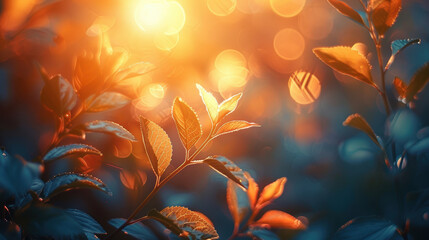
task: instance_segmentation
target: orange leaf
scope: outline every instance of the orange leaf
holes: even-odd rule
[[[394,87],[398,94],[398,97],[400,100],[401,101],[406,98],[407,85],[401,79],[397,77],[396,76],[393,82]]]
[[[258,124],[245,121],[241,120],[234,120],[224,124],[218,129],[215,137],[226,134],[253,127],[261,127]]]
[[[377,1],[377,3],[373,4],[372,20],[377,31],[380,35],[384,35],[387,30],[391,27],[393,26],[400,11],[401,7],[401,0],[385,0],[381,1]]]
[[[379,143],[376,135],[373,130],[368,123],[361,115],[356,113],[349,116],[343,123],[344,126],[349,126],[357,129],[362,131],[368,135],[374,143],[380,147],[382,150],[383,148],[383,146]]]
[[[282,195],[284,188],[284,186],[287,180],[284,176],[283,178],[278,179],[274,182],[266,186],[263,190],[257,202],[256,206],[259,207],[263,207],[270,203]]]
[[[229,180],[227,186],[227,192],[226,197],[228,205],[229,210],[234,220],[235,226],[237,228],[246,215],[248,207],[247,200],[242,198],[243,195],[246,196],[246,193],[240,188],[231,180]]]
[[[199,140],[202,135],[202,129],[200,123],[196,114],[193,109],[186,104],[181,98],[175,98],[172,109],[172,115],[176,125],[180,138],[185,149],[189,150]]]
[[[197,84],[196,85],[199,91],[199,93],[205,105],[213,124],[214,124],[218,123],[216,122],[218,114],[218,103],[215,97],[210,93],[205,90],[201,85]]]
[[[259,191],[259,187],[258,185],[251,176],[248,172],[245,172],[245,176],[248,181],[248,186],[247,193],[251,209],[254,209],[258,196]]]
[[[224,117],[233,112],[236,108],[241,97],[242,97],[242,93],[239,93],[223,101],[219,106],[218,111],[217,122],[221,121]]]
[[[329,3],[339,12],[344,15],[361,24],[364,26],[366,25],[362,19],[362,18],[358,12],[357,12],[347,4],[341,1],[337,0],[328,0]]]
[[[270,210],[265,213],[262,217],[253,224],[251,225],[262,226],[268,225],[268,226],[273,228],[292,229],[298,230],[307,228],[305,227],[307,226],[298,219],[287,213],[281,211],[275,210]]]
[[[157,177],[159,178],[170,164],[172,155],[172,147],[171,142],[168,136],[164,130],[159,126],[155,123],[147,119],[140,117],[140,125],[142,134],[143,142],[146,152],[147,156],[150,161],[152,169]]]

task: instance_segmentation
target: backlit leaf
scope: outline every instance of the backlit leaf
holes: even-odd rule
[[[98,95],[92,95],[85,99],[86,112],[98,112],[117,109],[123,107],[129,103],[130,99],[126,96],[120,93],[112,92],[105,92]]]
[[[144,185],[147,179],[145,172],[137,170],[135,171],[129,171],[124,169],[120,171],[120,179],[123,185],[127,188],[132,190],[136,190],[140,188],[140,187]]]
[[[126,234],[131,236],[137,239],[157,239],[157,238],[148,227],[139,222],[126,226],[122,231]],[[111,219],[108,221],[110,225],[115,226],[113,227],[118,228],[127,221],[125,220],[127,219],[118,218],[114,218],[116,219]]]
[[[298,219],[287,213],[281,211],[275,210],[270,210],[265,213],[260,219],[256,221],[253,225],[260,226],[264,226],[266,225],[272,228],[291,229],[297,230],[306,228],[306,225],[303,223]]]
[[[374,143],[380,147],[382,150],[383,148],[383,146],[381,146],[377,139],[377,137],[373,130],[368,123],[361,115],[356,113],[349,116],[343,123],[344,126],[349,126],[357,129],[362,131],[368,135]]]
[[[41,92],[41,100],[44,105],[50,110],[54,112],[59,116],[61,116],[72,110],[76,104],[78,99],[77,95],[72,86],[70,82],[69,82],[64,78],[60,75],[57,75],[48,80],[45,78],[45,84]]]
[[[126,139],[132,141],[137,141],[135,137],[127,130],[122,126],[114,122],[102,120],[97,120],[87,123],[85,123],[83,127],[85,131],[106,133],[115,135],[118,137]]]
[[[97,178],[90,175],[77,173],[65,173],[54,176],[51,180],[47,181],[39,197],[46,198],[51,198],[56,195],[70,190],[75,189],[88,188],[102,191],[106,193],[111,194],[110,190],[106,186],[101,180]]]
[[[264,187],[257,202],[256,206],[261,207],[265,206],[281,196],[283,192],[285,183],[286,183],[287,179],[284,177],[278,179],[272,183]]]
[[[207,164],[213,169],[222,175],[235,182],[244,189],[247,189],[248,185],[248,182],[244,175],[244,173],[242,169],[241,169],[234,163],[228,159],[222,156],[212,156],[207,158],[202,161],[203,162]]]
[[[407,102],[408,102],[412,101],[419,92],[423,90],[429,79],[429,63],[426,63],[423,67],[418,70],[413,77],[408,86],[406,94],[406,98]]]
[[[385,70],[389,69],[391,65],[394,61],[397,54],[409,46],[415,44],[420,44],[422,40],[418,39],[403,39],[401,40],[396,40],[391,43],[391,48],[392,52],[391,56],[386,65]]]
[[[188,233],[191,237],[191,239],[218,239],[219,237],[212,223],[206,216],[201,213],[190,210],[184,207],[168,207],[163,209],[160,213],[165,217],[169,219],[175,223],[180,229]]]
[[[398,97],[400,101],[405,101],[407,88],[408,87],[400,78],[396,77],[394,78],[393,84],[397,93],[398,93]]]
[[[139,62],[134,64],[133,64],[119,70],[116,75],[115,77],[115,81],[121,81],[130,78],[142,75],[150,72],[154,70],[156,66],[149,62]]]
[[[251,176],[248,172],[245,172],[245,176],[248,181],[249,185],[248,186],[247,193],[251,209],[254,209],[255,206],[258,198],[259,191],[259,187],[258,185]]]
[[[333,7],[337,9],[337,11],[355,21],[359,23],[364,26],[366,25],[362,19],[361,15],[347,4],[342,1],[336,0],[328,0],[328,1]]]
[[[218,122],[222,120],[224,117],[233,112],[236,108],[241,97],[242,97],[242,93],[241,93],[234,95],[229,98],[225,100],[219,105],[218,109],[218,113],[217,120]]]
[[[215,97],[210,93],[205,90],[201,85],[197,84],[196,85],[199,91],[199,93],[206,107],[207,112],[208,112],[210,117],[213,124],[214,124],[218,123],[216,122],[218,114],[218,103]]]
[[[247,195],[242,189],[238,187],[236,183],[230,180],[229,179],[227,186],[227,190],[226,197],[229,210],[234,220],[235,226],[237,228],[248,212],[249,202]]]
[[[215,137],[226,134],[242,130],[253,127],[260,127],[260,125],[255,123],[245,121],[241,120],[233,120],[222,125],[217,131]]]
[[[180,98],[175,98],[172,109],[172,115],[175,122],[181,140],[184,147],[188,150],[194,146],[197,141],[201,138],[202,134],[202,129],[197,115],[194,110],[190,107]]]
[[[75,219],[75,220],[81,227],[83,231],[87,233],[98,234],[106,234],[106,232],[96,220],[86,213],[77,209],[66,209],[65,212]]]
[[[358,240],[362,239],[371,240],[391,240],[395,235],[399,237],[396,226],[389,221],[376,217],[361,217],[352,220],[347,223],[340,228],[336,233],[333,238],[335,240]]]
[[[160,126],[153,122],[143,117],[140,117],[140,124],[143,142],[146,153],[149,160],[152,168],[155,174],[160,177],[169,165],[171,161],[172,153],[172,147],[171,142],[167,134]]]
[[[373,4],[373,9],[371,14],[372,16],[372,20],[375,28],[380,35],[384,35],[387,30],[391,27],[393,26],[400,11],[401,7],[401,0],[383,0]]]
[[[278,236],[274,233],[268,230],[260,228],[251,228],[249,232],[248,233],[257,239],[253,239],[256,240],[279,240]]]
[[[335,70],[343,74],[353,77],[370,85],[377,88],[372,78],[371,71],[371,66],[366,57],[361,54],[356,50],[349,47],[341,46],[334,47],[330,47],[316,48],[312,50],[318,58],[326,64]]]
[[[67,156],[74,155],[72,156],[80,157],[84,156],[88,154],[92,154],[102,156],[102,153],[97,149],[91,146],[83,144],[68,144],[70,145],[65,145],[54,148],[49,151],[43,158],[44,161],[50,161],[55,160],[66,157]]]

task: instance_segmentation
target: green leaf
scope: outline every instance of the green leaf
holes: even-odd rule
[[[77,102],[78,97],[71,84],[64,78],[60,75],[56,75],[50,79],[45,79],[45,84],[41,92],[41,100],[45,107],[50,110],[54,112],[59,116],[62,116],[73,109]]]
[[[409,46],[415,44],[419,44],[421,43],[421,39],[403,39],[401,40],[396,40],[391,43],[391,48],[392,52],[391,56],[388,61],[386,65],[385,70],[388,70],[393,63],[397,54]]]
[[[75,173],[63,173],[53,177],[53,178],[46,182],[44,187],[39,197],[46,198],[50,199],[55,196],[61,193],[74,189],[78,189],[87,188],[92,189],[99,190],[111,195],[111,192],[101,180],[93,176],[85,174]]]
[[[157,238],[148,227],[139,222],[126,226],[122,231],[126,234],[131,236],[137,239],[157,239]],[[118,218],[114,218],[116,219],[110,219],[108,223],[116,228],[120,228],[119,227],[126,222],[126,219]]]
[[[172,115],[176,125],[182,143],[186,150],[188,150],[194,146],[197,141],[201,138],[202,134],[202,129],[197,115],[193,109],[188,105],[180,98],[175,98],[172,109]]]
[[[342,1],[336,0],[328,0],[328,1],[337,11],[355,21],[360,24],[364,26],[367,26],[363,20],[360,14],[352,8],[347,4]]]
[[[372,216],[370,217],[362,217],[354,219],[350,221],[340,228],[336,233],[333,238],[335,240],[359,240],[363,239],[368,240],[390,240],[397,236],[399,240],[401,239],[397,231],[397,226],[390,222],[384,219],[377,217]]]
[[[406,100],[407,102],[411,102],[419,92],[423,90],[429,79],[429,62],[428,62],[421,68],[416,72],[409,84],[407,88],[406,95]]]
[[[92,132],[96,132],[112,134],[118,137],[129,140],[135,142],[137,141],[133,134],[131,133],[121,125],[114,122],[102,120],[98,120],[87,123],[84,124],[83,129],[86,131]]]
[[[54,148],[49,151],[43,158],[44,161],[51,161],[66,157],[67,156],[73,155],[79,157],[86,156],[84,155],[92,154],[102,156],[102,153],[97,149],[91,146],[83,144],[71,144],[69,145],[65,145]]]
[[[357,129],[360,130],[368,135],[374,143],[382,149],[384,149],[382,145],[379,143],[377,135],[375,134],[373,130],[368,123],[361,115],[356,113],[349,116],[343,123],[344,126],[349,126]]]
[[[356,50],[349,47],[341,46],[337,46],[335,47],[325,47],[317,48],[313,49],[314,54],[323,62],[333,69],[343,74],[350,76],[367,84],[376,88],[377,90],[377,87],[372,78],[371,71],[371,66],[366,57],[361,54]]]
[[[401,9],[401,0],[376,0],[369,4],[372,9],[371,15],[373,24],[379,35],[383,36],[388,29],[393,26],[399,13]]]
[[[96,220],[86,213],[77,209],[67,209],[64,211],[77,221],[76,222],[80,225],[82,229],[85,233],[98,234],[106,234],[106,232]]]
[[[121,108],[128,104],[131,100],[126,96],[122,94],[114,92],[105,92],[98,95],[92,95],[85,99],[85,107],[86,112],[100,112],[109,110],[113,110]]]
[[[244,173],[242,169],[241,169],[234,163],[228,159],[222,156],[212,156],[200,161],[195,161],[193,162],[198,163],[202,162],[209,165],[209,166],[220,174],[231,180],[235,182],[245,190],[247,189],[248,185],[248,181],[244,175]]]
[[[153,211],[151,217],[159,221],[172,231],[180,236],[189,236],[190,234],[191,239],[218,239],[219,237],[212,223],[206,216],[201,213],[190,210],[184,207],[178,207],[174,206],[165,208],[158,214]],[[182,230],[179,233],[178,229]],[[164,217],[160,217],[161,214]]]

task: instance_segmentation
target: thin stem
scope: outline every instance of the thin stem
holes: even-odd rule
[[[247,221],[246,224],[237,231],[234,228],[234,231],[232,235],[228,238],[228,240],[232,240],[234,239],[241,234],[241,232],[248,228],[249,225],[252,224],[256,216],[259,212],[261,208],[262,207],[255,207],[255,208],[251,215]]]

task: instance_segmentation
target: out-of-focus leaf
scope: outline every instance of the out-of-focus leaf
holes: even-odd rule
[[[418,155],[420,154],[429,152],[429,138],[425,138],[415,142],[415,143],[408,147],[407,152],[414,155]]]
[[[285,177],[278,179],[272,183],[264,187],[257,202],[256,206],[262,207],[265,206],[273,201],[279,197],[283,194],[284,186],[287,180]]]
[[[390,222],[384,219],[377,217],[372,216],[370,217],[364,217],[356,218],[350,221],[341,227],[336,233],[333,238],[335,240],[359,240],[363,239],[370,240],[391,240],[395,235],[399,235],[397,231],[397,226]]]
[[[255,240],[279,240],[278,236],[272,232],[268,230],[259,228],[253,228],[248,231],[248,233],[251,235],[257,239]]]
[[[228,159],[222,156],[211,156],[199,162],[202,162],[209,165],[210,167],[222,175],[231,180],[235,182],[244,189],[246,190],[248,187],[248,182],[244,175],[244,173],[242,169],[241,169],[234,163]]]
[[[242,189],[238,187],[236,183],[230,180],[229,179],[227,186],[227,190],[226,197],[229,210],[234,220],[235,227],[238,228],[241,222],[247,214],[249,206],[249,201],[247,197],[247,195]]]
[[[190,235],[192,239],[218,239],[219,237],[212,223],[206,216],[201,213],[190,210],[184,207],[170,207],[164,208],[160,213],[166,218],[170,220],[167,223],[164,218],[162,219],[158,217],[150,216],[159,221],[163,224],[166,223],[165,227],[171,227],[171,221],[180,229],[186,233],[179,233],[179,235],[186,236]],[[177,229],[172,232],[177,233]]]
[[[425,214],[429,214],[429,189],[424,190],[412,192],[407,194],[406,199],[406,207],[407,213],[406,211],[407,218],[411,220],[411,225],[416,226],[427,226],[427,219],[425,219]]]
[[[54,112],[59,116],[61,116],[65,114],[73,109],[77,102],[77,95],[74,90],[71,84],[64,78],[60,75],[56,75],[50,79],[45,81],[45,84],[41,92],[41,100],[44,105],[50,110]]]
[[[131,133],[126,129],[122,126],[114,122],[102,120],[97,120],[95,121],[90,122],[84,124],[83,128],[85,131],[94,132],[99,132],[112,134],[117,136],[118,137],[126,139],[132,141],[137,141],[133,134]]]
[[[360,24],[364,26],[366,26],[363,20],[362,19],[361,15],[347,4],[342,1],[336,0],[328,0],[328,1],[337,11],[355,21]]]
[[[253,127],[260,127],[260,125],[255,123],[245,121],[241,120],[235,120],[224,123],[217,131],[215,137],[217,137],[226,134],[242,130]]]
[[[139,62],[128,66],[119,70],[114,78],[115,78],[115,81],[120,81],[124,80],[151,72],[155,69],[155,65],[149,62]]]
[[[193,109],[189,106],[180,98],[175,98],[172,109],[172,115],[176,125],[182,143],[186,150],[188,150],[194,146],[197,141],[201,138],[202,134],[202,129],[197,115]]]
[[[403,82],[400,78],[396,77],[394,78],[393,84],[397,93],[398,93],[398,100],[402,102],[405,102],[406,100],[406,95],[407,87],[406,83]]]
[[[23,238],[22,236],[20,227],[15,223],[13,221],[9,221],[5,219],[0,219],[0,240],[20,240]]]
[[[218,107],[218,111],[217,122],[222,121],[223,118],[234,111],[236,108],[240,99],[241,99],[242,95],[242,93],[237,93],[239,94],[234,95],[227,99],[222,102]]]
[[[406,94],[406,98],[407,102],[411,102],[419,92],[423,90],[429,79],[429,63],[427,63],[417,71],[410,82],[408,86]]]
[[[298,219],[287,213],[281,211],[275,210],[270,210],[265,213],[262,217],[253,224],[251,225],[258,226],[268,226],[273,228],[292,229],[298,230],[301,229],[305,229],[306,227],[307,226]]]
[[[126,96],[120,93],[114,92],[105,92],[98,95],[92,95],[85,99],[86,112],[99,112],[103,111],[112,110],[124,107],[126,105],[130,102],[130,99]]]
[[[356,50],[349,47],[341,46],[334,47],[326,47],[316,48],[312,50],[318,58],[326,64],[335,70],[341,73],[352,77],[370,85],[371,86],[377,88],[377,87],[372,78],[371,71],[371,66],[366,57],[361,54]]]
[[[373,9],[371,14],[372,18],[372,21],[376,30],[377,30],[378,34],[383,36],[388,29],[393,26],[399,13],[401,9],[401,0],[384,0],[382,1],[378,1],[375,3],[371,5]]]
[[[101,226],[98,222],[89,215],[88,214],[77,209],[68,209],[64,211],[77,221],[76,222],[80,225],[82,229],[85,233],[100,234],[106,234],[106,232]]]
[[[421,126],[421,122],[417,115],[412,111],[406,108],[403,108],[391,115],[386,123],[386,135],[390,136],[395,143],[401,145],[415,139],[416,135],[419,130]]]
[[[18,211],[15,216],[15,221],[21,226],[23,230],[30,238],[43,239],[51,238],[54,239],[84,239],[84,232],[80,224],[64,210],[45,204],[37,203],[29,206]]]
[[[391,48],[392,52],[391,56],[388,61],[385,67],[385,70],[388,70],[394,61],[397,54],[409,46],[415,44],[419,44],[421,43],[421,39],[403,39],[401,40],[396,40],[391,43]]]
[[[340,144],[339,148],[339,152],[341,159],[348,163],[357,164],[368,163],[375,162],[381,151],[379,147],[375,145],[365,136],[356,136],[346,140]]]
[[[145,172],[139,170],[133,171],[128,171],[124,169],[120,171],[120,179],[123,185],[127,188],[132,190],[136,190],[145,184],[147,179]]]
[[[248,185],[247,193],[251,209],[254,209],[254,206],[255,208],[258,197],[259,191],[259,187],[258,185],[251,176],[248,172],[245,172],[245,176],[248,181],[249,184]]]
[[[216,122],[218,115],[218,103],[215,97],[210,93],[205,90],[201,85],[197,84],[196,85],[197,89],[198,87],[199,93],[206,107],[208,113],[213,124],[214,124],[218,123]]]
[[[44,186],[44,182],[41,180],[37,178],[34,178],[32,182],[29,190],[33,191],[34,192],[39,195],[40,195],[41,192]],[[24,197],[18,198],[15,201],[15,205],[18,209],[19,208],[25,205],[33,200],[33,196],[29,193],[26,193]]]
[[[349,126],[357,129],[367,134],[371,139],[374,143],[382,149],[384,149],[383,147],[378,141],[377,135],[375,134],[373,130],[365,119],[359,114],[356,113],[351,115],[343,122],[344,127],[345,126]]]
[[[157,238],[148,227],[139,222],[126,226],[122,231],[126,234],[131,236],[137,239],[157,239]],[[126,219],[118,218],[114,218],[116,219],[110,219],[108,223],[116,228],[120,228],[119,227],[126,222]]]
[[[91,146],[83,144],[68,144],[70,145],[65,145],[54,148],[49,151],[43,158],[44,161],[51,161],[66,157],[67,156],[73,155],[79,157],[80,157],[84,156],[88,154],[92,154],[102,156],[102,153],[97,149]]]
[[[65,173],[54,176],[51,180],[47,181],[39,197],[46,198],[51,198],[56,195],[69,190],[76,189],[87,188],[99,190],[109,194],[111,194],[110,190],[106,186],[101,180],[93,176],[85,174],[75,173]]]
[[[160,126],[153,122],[143,117],[140,117],[140,125],[144,147],[152,168],[157,177],[160,177],[169,165],[171,161],[172,153],[172,147],[171,142],[167,134]]]

